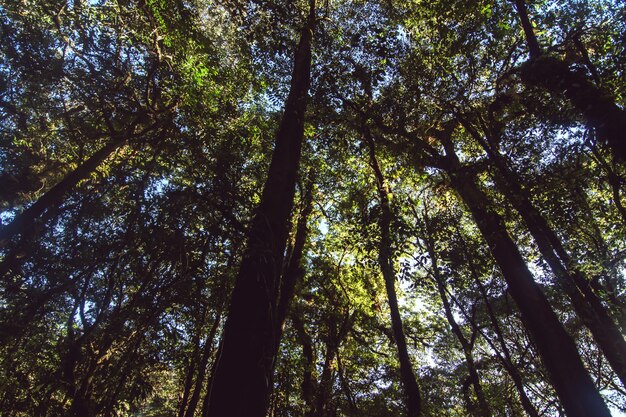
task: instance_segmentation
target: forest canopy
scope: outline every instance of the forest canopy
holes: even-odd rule
[[[106,416],[249,417],[622,416],[626,405],[626,3],[614,0],[288,0],[0,0],[0,416]]]

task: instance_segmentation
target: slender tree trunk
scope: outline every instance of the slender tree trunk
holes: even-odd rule
[[[202,354],[199,365],[193,393],[189,401],[184,417],[193,417],[195,413],[200,397],[202,389],[205,383],[205,376],[214,341],[221,319],[221,313],[217,311],[216,316],[208,335],[205,341]]]
[[[114,409],[118,401],[118,397],[125,387],[126,382],[132,373],[135,359],[143,338],[140,336],[136,336],[131,348],[126,351],[126,355],[123,356],[120,367],[121,368],[120,375],[113,393],[110,397],[109,400],[105,406],[100,414],[105,417],[110,417],[114,416]]]
[[[355,398],[349,386],[348,381],[344,373],[344,369],[340,353],[339,351],[337,354],[337,367],[338,375],[342,388],[344,392],[350,408],[351,416],[360,415],[360,413],[356,403]]]
[[[471,384],[471,378],[468,376],[461,385],[461,391],[467,412],[468,415],[475,416],[477,415],[477,408],[475,402],[472,400],[469,389]]]
[[[391,234],[391,223],[393,215],[390,207],[389,192],[382,172],[377,161],[374,141],[365,125],[363,129],[364,138],[369,147],[370,164],[374,172],[381,211],[379,221],[381,237],[379,243],[378,261],[384,279],[390,311],[394,340],[397,347],[403,388],[405,392],[408,417],[416,417],[420,415],[421,409],[421,399],[418,385],[409,356],[399,308],[395,286],[396,277],[392,263],[393,256],[391,252],[392,243]]]
[[[96,152],[74,170],[67,175],[57,184],[45,193],[34,203],[25,210],[16,216],[13,221],[0,229],[0,248],[6,246],[12,237],[19,234],[30,232],[34,227],[38,218],[47,210],[55,206],[61,202],[66,194],[76,186],[81,181],[86,178],[95,171],[98,166],[127,141],[125,139],[115,138],[102,148]]]
[[[612,149],[615,156],[622,161],[626,160],[626,112],[616,105],[615,98],[608,93],[599,88],[582,73],[572,70],[567,63],[560,59],[543,53],[536,38],[526,7],[525,0],[515,0],[515,5],[528,43],[530,59],[521,68],[522,79],[526,84],[540,87],[551,92],[565,96],[570,102],[583,116],[589,125],[595,128],[599,139],[607,144]]]
[[[527,42],[529,49],[529,54],[531,59],[537,58],[542,54],[542,50],[536,36],[526,8],[526,4],[525,0],[514,0],[514,4],[518,14]]]
[[[330,404],[332,396],[333,379],[333,368],[334,360],[337,348],[334,344],[336,340],[329,340],[326,344],[326,350],[324,358],[324,362],[317,390],[315,401],[315,417],[330,417],[331,415]]]
[[[497,339],[500,346],[499,350],[492,342],[479,328],[476,323],[470,320],[470,323],[482,334],[484,338],[497,355],[504,367],[510,375],[518,392],[522,406],[529,417],[540,417],[539,413],[526,393],[521,374],[514,363],[509,349],[506,342],[496,314],[492,306],[486,289],[481,280],[473,260],[473,256],[470,252],[465,240],[457,226],[457,231],[460,242],[473,279],[485,304],[486,310],[492,324]],[[464,312],[465,316],[469,319],[468,315]]]
[[[515,173],[510,169],[502,156],[488,145],[473,128],[469,123],[463,122],[464,126],[483,147],[499,171],[506,184],[496,178],[496,182],[520,215],[534,239],[542,255],[557,278],[560,286],[566,293],[572,302],[574,309],[584,324],[591,332],[597,344],[622,383],[626,388],[626,343],[618,327],[611,317],[599,298],[592,289],[587,279],[581,271],[568,269],[573,263],[571,258],[562,245],[560,240],[546,220],[531,202],[530,198],[522,187]]]
[[[190,362],[187,368],[187,372],[184,385],[183,392],[178,408],[178,417],[184,417],[185,412],[193,386],[194,378],[198,364],[200,361],[200,349],[202,328],[205,323],[207,311],[206,306],[202,311],[201,319],[197,323],[195,327],[195,334],[193,338],[193,351]]]
[[[508,285],[508,289],[517,305],[545,366],[548,371],[553,385],[569,417],[598,416],[609,417],[610,413],[581,360],[573,340],[564,329],[541,290],[535,281],[517,247],[506,230],[503,219],[493,210],[487,196],[477,185],[473,174],[467,170],[462,169],[449,138],[442,138],[446,151],[446,169],[452,185],[471,212],[481,233],[486,241]]]
[[[304,252],[304,248],[308,238],[308,223],[313,207],[314,179],[314,174],[311,172],[309,176],[308,183],[302,199],[303,207],[297,222],[294,243],[283,276],[278,305],[278,316],[277,325],[280,331],[288,314],[290,303],[295,294],[296,286],[304,275],[304,269],[302,263]],[[277,342],[276,349],[279,347]]]
[[[324,342],[326,348],[324,356],[324,362],[322,370],[315,394],[315,411],[311,413],[313,417],[331,417],[335,415],[335,411],[332,407],[332,402],[334,379],[334,363],[339,354],[339,349],[354,324],[354,315],[350,315],[348,310],[341,315],[334,311],[329,313],[326,319],[326,324],[327,336]]]
[[[541,417],[526,392],[521,375],[514,363],[496,315],[493,309],[486,290],[476,271],[464,240],[461,238],[464,251],[469,262],[471,273],[478,288],[484,303],[498,341],[502,355],[498,350],[485,335],[483,335],[494,351],[496,351],[499,359],[511,377],[518,393],[522,406],[529,417]],[[477,331],[479,327],[472,323],[476,327]]]
[[[290,92],[285,105],[285,110],[276,138],[276,143],[260,204],[254,216],[248,238],[247,248],[235,283],[221,345],[208,395],[207,416],[212,417],[237,416],[264,417],[267,411],[269,395],[272,387],[272,374],[276,353],[276,347],[281,335],[281,330],[277,323],[281,284],[280,279],[292,208],[304,130],[304,121],[310,78],[312,37],[315,24],[315,3],[311,1],[308,21],[302,31],[300,41],[296,51]]]
[[[483,417],[491,417],[492,413],[483,391],[477,369],[473,358],[472,345],[466,338],[463,333],[454,316],[447,294],[445,279],[440,272],[437,253],[435,251],[434,243],[430,238],[433,234],[427,214],[425,217],[426,232],[429,237],[425,239],[425,243],[428,254],[432,264],[431,271],[441,299],[443,304],[446,318],[454,334],[461,345],[465,358],[468,369],[469,379],[474,389],[478,405],[478,413]]]
[[[304,415],[307,417],[315,416],[315,407],[314,394],[316,390],[314,379],[315,363],[313,347],[313,344],[310,337],[305,328],[299,311],[294,311],[291,316],[293,325],[296,332],[297,338],[302,347],[302,352],[304,360],[305,359],[302,386],[302,397],[306,405],[307,410]]]

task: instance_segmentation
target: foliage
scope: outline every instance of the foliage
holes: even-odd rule
[[[513,1],[343,1],[318,1],[310,96],[291,241],[295,241],[297,221],[305,213],[307,182],[315,178],[314,198],[303,262],[304,276],[297,286],[279,349],[268,416],[392,416],[406,412],[385,284],[379,266],[381,204],[364,132],[371,130],[392,213],[390,250],[403,325],[422,397],[424,417],[479,415],[480,389],[470,383],[470,367],[476,367],[482,392],[494,416],[528,415],[520,396],[524,392],[539,415],[560,415],[564,412],[537,350],[484,236],[451,181],[445,159],[454,150],[466,174],[474,176],[513,239],[558,318],[575,341],[586,368],[612,410],[626,411],[626,390],[570,300],[516,203],[512,177],[570,257],[566,269],[579,271],[622,332],[626,331],[625,265],[626,261],[626,172],[624,166],[567,98],[525,83],[520,70],[528,58],[524,36]],[[273,140],[291,83],[293,55],[309,2],[183,0],[0,0],[0,228],[5,227],[109,143],[118,145],[100,164],[33,222],[32,227],[0,243],[0,408],[5,416],[195,416],[203,415],[232,288],[244,252],[249,222],[259,201],[272,156]],[[527,4],[539,42],[546,51],[589,80],[623,109],[626,104],[626,5],[612,0],[543,1]],[[451,125],[450,145],[440,138]],[[196,390],[198,403],[189,411]]]

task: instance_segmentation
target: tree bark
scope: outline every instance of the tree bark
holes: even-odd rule
[[[626,388],[626,343],[618,327],[611,317],[599,298],[592,289],[588,280],[582,272],[571,268],[573,261],[563,246],[559,238],[539,211],[532,203],[527,193],[523,188],[514,172],[510,169],[502,156],[485,142],[477,131],[467,122],[463,120],[463,125],[485,150],[501,175],[496,177],[496,183],[520,215],[534,239],[542,255],[557,278],[559,285],[569,297],[576,312],[585,326],[590,330],[597,344],[622,383]]]
[[[561,402],[569,417],[597,416],[609,417],[610,413],[581,360],[574,342],[562,326],[543,293],[535,281],[517,247],[506,230],[503,219],[493,210],[487,196],[477,185],[473,174],[462,168],[449,139],[444,138],[446,170],[452,185],[471,212],[481,233],[486,241],[508,285],[508,290],[515,301],[546,368]]]
[[[303,207],[297,222],[294,241],[282,280],[278,306],[278,315],[277,326],[281,329],[288,314],[290,303],[295,294],[297,284],[301,280],[305,272],[302,265],[304,253],[304,248],[308,238],[308,223],[313,207],[314,175],[311,171],[307,186],[302,197],[302,201]],[[278,343],[275,348],[278,349]]]
[[[566,62],[558,58],[543,53],[537,40],[523,0],[515,0],[515,4],[526,38],[529,49],[530,59],[521,67],[521,79],[528,85],[540,87],[553,93],[565,96],[570,102],[582,115],[590,126],[596,129],[598,138],[609,146],[616,157],[622,161],[626,161],[626,111],[617,106],[615,98],[598,87],[583,73],[572,70]]]
[[[6,246],[12,237],[19,234],[27,233],[33,229],[38,218],[48,209],[60,203],[65,195],[71,190],[81,181],[88,177],[105,160],[116,150],[122,146],[126,141],[125,139],[115,138],[102,148],[96,152],[74,170],[67,175],[57,184],[45,193],[34,203],[25,210],[16,216],[13,221],[0,229],[0,248]]]
[[[445,279],[441,274],[439,268],[438,256],[435,250],[434,243],[430,238],[434,234],[430,226],[427,214],[425,217],[426,233],[429,237],[424,240],[425,244],[431,263],[431,269],[434,280],[443,304],[446,318],[454,334],[461,345],[468,369],[469,379],[474,389],[478,405],[478,413],[483,417],[491,417],[492,413],[483,391],[477,369],[473,358],[472,345],[466,338],[463,333],[454,316],[447,294]]]
[[[207,417],[237,416],[264,417],[267,411],[269,395],[272,387],[272,374],[276,353],[276,347],[281,335],[281,329],[277,325],[283,260],[289,229],[289,222],[292,209],[304,131],[304,120],[310,82],[311,48],[315,19],[315,2],[311,1],[308,20],[301,33],[300,41],[296,51],[291,86],[282,120],[276,138],[276,143],[260,204],[255,213],[248,237],[247,248],[235,283],[221,344],[208,395]]]
[[[216,317],[205,341],[202,354],[199,365],[193,393],[190,398],[189,403],[184,414],[184,417],[194,417],[203,386],[205,382],[205,377],[208,364],[211,354],[213,344],[221,319],[221,313],[217,311]]]
[[[408,417],[418,417],[421,412],[421,399],[418,385],[409,356],[399,308],[395,286],[395,273],[392,263],[393,256],[391,252],[392,243],[391,232],[391,223],[393,215],[390,207],[389,192],[384,177],[377,160],[374,141],[367,127],[363,125],[363,134],[369,148],[369,162],[374,172],[380,207],[379,227],[381,236],[378,247],[378,262],[384,279],[390,311],[394,340],[397,347],[402,383],[405,392]]]

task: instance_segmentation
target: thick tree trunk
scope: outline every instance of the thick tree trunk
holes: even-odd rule
[[[591,332],[597,344],[622,383],[626,388],[626,343],[618,327],[611,317],[599,298],[592,289],[587,279],[581,271],[569,269],[573,262],[556,234],[545,219],[532,203],[527,193],[522,187],[517,177],[500,154],[491,148],[468,123],[464,122],[464,126],[481,145],[497,168],[505,182],[496,180],[505,195],[519,213],[531,234],[544,258],[557,278],[559,284],[569,297],[577,314],[584,324]]]
[[[617,106],[615,98],[595,85],[584,73],[572,70],[566,62],[553,56],[543,54],[536,37],[526,9],[525,0],[515,0],[515,5],[528,43],[530,59],[521,67],[521,77],[526,84],[540,87],[551,92],[565,96],[570,102],[583,116],[589,125],[595,128],[599,139],[610,147],[616,157],[622,161],[626,161],[626,111]]]
[[[276,353],[275,347],[280,339],[281,329],[277,325],[283,260],[288,234],[304,130],[304,120],[310,79],[311,57],[311,46],[315,21],[315,8],[312,0],[308,21],[301,34],[301,38],[296,52],[290,92],[286,102],[284,114],[277,134],[275,148],[260,203],[253,219],[246,249],[232,295],[220,349],[208,395],[207,415],[211,417],[237,416],[254,417],[264,417],[267,411],[269,395],[272,387],[272,374]]]
[[[57,184],[45,193],[34,203],[25,210],[16,216],[13,221],[0,229],[0,248],[6,246],[12,237],[19,234],[26,233],[32,230],[35,225],[38,218],[47,210],[55,206],[61,202],[66,194],[76,186],[81,181],[88,177],[105,160],[116,150],[122,146],[127,140],[118,138],[112,140],[101,149],[96,152],[84,162],[66,176]]]
[[[389,193],[381,170],[376,157],[374,141],[366,127],[364,127],[364,136],[369,148],[370,163],[375,175],[381,213],[379,218],[380,234],[378,260],[385,284],[390,311],[394,340],[397,347],[403,388],[406,396],[407,412],[408,417],[419,417],[421,410],[421,399],[418,385],[409,356],[399,308],[395,286],[395,274],[393,266],[391,249],[392,245],[391,230],[392,213],[389,198]]]
[[[597,416],[609,417],[610,413],[581,360],[573,340],[565,331],[541,290],[535,281],[517,247],[507,232],[502,218],[492,209],[488,198],[475,182],[474,174],[462,169],[452,145],[449,141],[445,144],[447,154],[445,158],[447,171],[452,185],[471,212],[481,233],[486,241],[508,285],[508,290],[515,301],[546,368],[560,400],[569,417]]]

